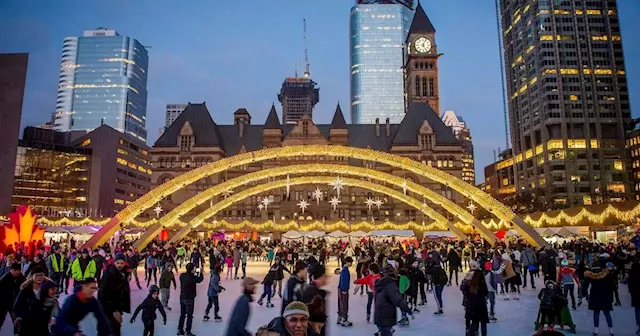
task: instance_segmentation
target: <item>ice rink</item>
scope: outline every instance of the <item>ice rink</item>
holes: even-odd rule
[[[434,316],[435,305],[433,296],[428,292],[428,303],[415,318],[408,327],[396,327],[395,336],[429,335],[446,336],[457,336],[464,335],[464,311],[461,305],[462,295],[457,286],[445,287],[443,295],[444,303],[444,316]],[[498,321],[488,325],[488,334],[497,336],[516,335],[531,335],[534,331],[534,322],[538,308],[537,290],[523,289],[520,301],[505,301],[503,296],[498,296],[496,304],[496,314]],[[220,296],[222,322],[206,321],[202,320],[207,302],[207,288],[210,274],[206,273],[204,281],[198,287],[192,332],[196,335],[209,336],[224,335],[231,310],[240,294],[241,280],[224,280],[224,273],[221,285],[227,289]],[[349,319],[354,323],[353,327],[346,328],[335,325],[337,310],[337,301],[330,293],[328,305],[328,335],[352,336],[371,335],[378,329],[371,323],[366,323],[366,295],[355,295],[350,291]],[[635,335],[634,311],[630,306],[630,298],[626,285],[620,285],[620,292],[622,307],[614,307],[613,316],[615,335],[620,336]],[[263,289],[259,284],[252,304],[249,329],[253,334],[258,327],[266,324],[280,312],[281,301],[277,294],[273,300],[274,308],[266,308],[255,303]],[[169,305],[174,309],[167,311],[168,318],[167,325],[162,325],[162,319],[159,315],[156,324],[156,335],[163,336],[176,335],[179,312],[179,282],[177,291],[172,289]],[[576,311],[572,311],[574,321],[577,325],[577,335],[592,335],[592,312],[587,309],[586,302]],[[139,316],[134,324],[129,323],[131,315],[125,314],[122,335],[142,335],[143,326]],[[266,262],[249,262],[247,271],[249,276],[261,281],[269,268]],[[131,293],[132,299],[132,312],[148,293],[145,283],[140,291],[132,281]],[[332,292],[336,292],[338,277],[332,274],[337,265],[335,261],[327,268],[331,277],[326,289]],[[96,335],[95,321],[92,316],[83,321],[82,328],[86,335]],[[12,335],[8,316],[1,330],[0,336]],[[601,316],[600,335],[608,335],[604,316]],[[138,268],[140,280],[144,278],[144,269]],[[538,289],[542,287],[541,278],[537,278]],[[355,277],[355,272],[352,268],[352,281]]]

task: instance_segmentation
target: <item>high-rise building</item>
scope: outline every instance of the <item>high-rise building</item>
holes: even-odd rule
[[[456,115],[454,111],[447,111],[443,114],[442,119],[445,125],[451,127],[452,130],[455,136],[459,141],[462,147],[464,153],[462,157],[462,180],[474,185],[475,185],[475,171],[474,156],[472,140],[470,129],[467,126],[461,116]]]
[[[282,105],[283,121],[287,124],[295,124],[302,116],[306,114],[312,117],[314,107],[319,101],[319,88],[316,88],[317,83],[307,77],[287,77],[283,83],[278,98]]]
[[[14,182],[14,175],[21,120],[22,108],[27,71],[28,58],[29,54],[0,54],[0,148],[0,187],[0,215],[8,214],[11,208],[12,190]]]
[[[403,70],[404,62],[404,50],[403,46],[407,37],[413,13],[413,1],[369,0],[358,0],[350,12],[350,24],[351,122],[355,124],[370,124],[375,123],[376,119],[383,121],[389,118],[392,123],[401,123],[405,113],[404,78]]]
[[[189,104],[167,104],[166,106],[166,110],[165,127],[168,128],[184,110],[188,105]]]
[[[629,122],[631,115],[617,4],[615,0],[584,1],[578,0],[548,1],[500,0],[500,10],[504,43],[504,53],[509,113],[509,122],[513,154],[505,163],[513,166],[515,187],[518,193],[535,192],[540,197],[539,189],[551,206],[569,206],[622,200],[630,196],[628,156],[625,150],[625,125]]]
[[[135,39],[119,35],[115,30],[99,29],[85,31],[82,37],[67,37],[64,41],[54,125],[54,129],[59,131],[80,130],[90,131],[104,124],[108,125],[119,131],[137,138],[142,141],[146,141],[147,74],[148,68],[148,56],[146,48]]]

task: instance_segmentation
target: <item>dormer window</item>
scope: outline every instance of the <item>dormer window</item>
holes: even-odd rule
[[[308,121],[304,121],[303,124],[303,135],[308,135],[309,133],[309,123]]]
[[[433,135],[431,134],[423,134],[419,136],[420,138],[420,149],[423,150],[429,150],[429,151],[433,150]]]
[[[180,137],[180,150],[183,151],[190,151],[192,147],[193,141],[193,136],[189,135],[183,135],[181,136]]]

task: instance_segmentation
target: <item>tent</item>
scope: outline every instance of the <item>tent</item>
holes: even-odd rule
[[[70,228],[69,227],[59,226],[47,226],[49,227],[44,227],[45,231],[45,232],[54,233],[68,233],[70,232]]]
[[[518,231],[514,229],[507,230],[506,237],[517,237],[521,236],[519,232]]]
[[[334,231],[330,233],[329,232],[328,236],[336,238],[345,237],[349,236],[345,233],[341,231]]]
[[[76,234],[95,234],[98,230],[99,232],[100,227],[94,226],[90,226],[86,225],[88,226],[81,226],[71,229],[70,232]]]
[[[323,231],[314,230],[314,231],[307,232],[303,234],[305,237],[310,238],[320,238],[325,236],[327,234]]]
[[[376,230],[371,232],[371,235],[380,237],[381,236],[389,236],[408,237],[412,237],[416,234],[411,230]]]
[[[562,237],[566,237],[572,235],[573,233],[565,227],[562,227],[558,229],[555,234]]]
[[[369,233],[359,230],[349,233],[350,238],[351,237],[366,237],[370,235]]]
[[[550,228],[535,228],[534,230],[539,234],[542,236],[551,236],[555,235],[555,231]]]
[[[436,238],[443,237],[454,238],[456,237],[454,233],[453,235],[453,232],[447,231],[427,231],[424,235],[430,238]]]
[[[294,239],[303,237],[303,233],[302,235],[300,232],[291,230],[283,234],[282,237],[285,238],[290,239]]]
[[[575,235],[588,236],[590,235],[589,227],[587,226],[566,226],[562,228],[565,229],[572,233],[571,234],[571,235]]]

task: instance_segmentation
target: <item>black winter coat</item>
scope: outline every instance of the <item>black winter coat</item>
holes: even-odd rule
[[[175,289],[176,284],[175,277],[173,271],[168,271],[170,270],[165,269],[161,274],[158,284],[159,288],[163,288],[167,289],[170,288],[171,284],[172,282]]]
[[[9,272],[0,278],[0,310],[5,311],[11,311],[11,310],[20,290],[21,285],[27,280],[24,275],[20,274],[16,277],[12,276]]]
[[[457,251],[455,249],[451,249],[448,254],[447,256],[447,260],[449,264],[449,267],[454,269],[459,269],[462,267],[462,263],[461,258]]]
[[[629,291],[631,295],[631,305],[636,308],[640,307],[640,262],[634,262],[630,271],[628,281],[628,285]]]
[[[609,272],[607,269],[599,271],[599,268],[596,268],[591,271],[586,271],[583,292],[583,294],[589,293],[588,310],[610,311],[614,310],[612,304],[614,297],[613,295],[615,286],[610,277],[608,277]]]
[[[179,278],[181,287],[180,294],[180,299],[195,299],[196,295],[196,285],[202,282],[204,278],[202,271],[198,277],[191,273],[185,273],[181,274]]]
[[[110,265],[104,273],[101,279],[101,283],[98,292],[98,299],[104,310],[106,315],[109,316],[114,312],[121,312],[131,313],[131,303],[129,282],[128,282],[126,273],[123,271],[118,271],[115,265]]]
[[[488,294],[488,290],[486,286],[486,282],[482,280],[480,288],[479,288],[476,294],[471,293],[470,287],[467,283],[463,292],[464,296],[465,318],[474,321],[489,323],[488,311],[487,309],[486,298]]]
[[[397,321],[397,306],[403,311],[410,313],[411,311],[399,291],[396,281],[388,277],[384,277],[375,281],[374,287],[375,289],[375,300],[374,323],[379,326],[388,327],[394,326]]]
[[[276,333],[281,336],[294,336],[286,329],[285,325],[284,318],[280,317],[277,317],[272,320],[271,320],[267,326],[267,328],[272,330]],[[306,332],[306,336],[317,336],[317,334],[312,328],[310,323],[309,325]]]
[[[49,335],[48,325],[50,317],[50,311],[47,312],[40,298],[35,295],[32,286],[32,280],[28,280],[23,283],[14,305],[14,315],[16,319],[21,318],[19,330],[16,334],[29,336],[34,335]]]
[[[156,310],[159,310],[162,316],[164,321],[166,322],[166,314],[162,305],[159,299],[154,299],[150,293],[136,309],[132,316],[131,320],[134,320],[140,311],[142,310],[142,318],[141,316],[143,322],[151,322],[155,321],[156,317]]]
[[[305,304],[309,304],[314,298],[319,297],[321,298],[323,303],[324,303],[325,307],[324,311],[327,311],[326,306],[326,297],[327,293],[325,290],[319,289],[315,283],[311,282],[309,285],[304,288],[302,295],[302,299]],[[325,336],[326,332],[326,323],[319,334],[319,336]]]
[[[408,289],[407,288],[406,294],[410,296],[416,296],[418,291],[418,283],[421,282],[426,282],[425,279],[424,275],[422,272],[419,268],[409,267],[407,271],[407,275],[409,279],[410,283]]]

